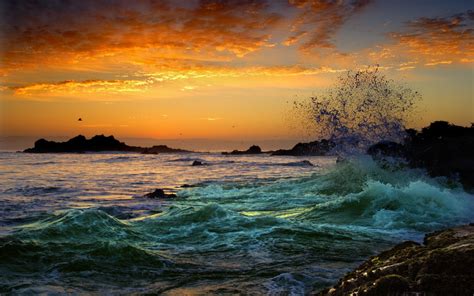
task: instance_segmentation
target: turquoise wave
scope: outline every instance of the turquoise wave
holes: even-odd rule
[[[19,226],[11,233],[0,238],[0,293],[114,293],[212,294],[239,293],[271,294],[286,293],[304,294],[330,285],[348,270],[369,256],[406,239],[419,240],[425,232],[456,224],[472,222],[474,215],[474,197],[455,183],[427,177],[422,171],[397,167],[381,168],[368,159],[361,158],[339,164],[328,171],[307,177],[266,182],[214,182],[180,191],[179,198],[163,211],[145,216],[130,215],[130,219],[118,219],[124,215],[114,215],[117,211],[95,208],[55,212],[45,218]]]

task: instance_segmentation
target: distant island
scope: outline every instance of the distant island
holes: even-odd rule
[[[40,139],[35,142],[33,148],[29,148],[23,151],[26,153],[72,153],[116,151],[121,152],[133,152],[147,154],[170,153],[180,153],[193,152],[187,150],[171,148],[165,145],[159,145],[151,147],[146,147],[130,146],[116,139],[112,136],[97,135],[88,140],[84,135],[79,135],[65,142],[61,142],[49,141],[44,139]]]

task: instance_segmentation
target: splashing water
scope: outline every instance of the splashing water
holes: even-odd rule
[[[336,144],[334,150],[335,154],[345,154],[364,153],[370,145],[382,140],[401,141],[405,134],[405,128],[415,111],[416,104],[421,97],[419,93],[382,76],[377,67],[354,72],[350,71],[339,77],[337,83],[322,96],[311,97],[309,101],[295,102],[295,108],[298,114],[302,114],[305,125],[309,124],[311,130],[321,138],[329,139]]]
[[[422,171],[409,169],[391,170],[381,168],[369,158],[360,158],[336,164],[334,157],[307,157],[315,166],[292,165],[296,158],[263,156],[226,156],[214,154],[185,154],[178,159],[172,155],[116,155],[94,154],[72,155],[58,154],[48,155],[0,154],[0,164],[3,174],[0,184],[0,294],[129,294],[200,295],[204,294],[303,295],[328,287],[363,260],[404,240],[421,240],[425,232],[456,224],[472,221],[474,210],[473,197],[455,186],[447,186],[442,179],[429,178]],[[156,200],[131,197],[160,186],[178,186],[184,183],[199,185],[177,191],[178,199]],[[212,164],[204,168],[191,166],[191,161],[197,157]]]

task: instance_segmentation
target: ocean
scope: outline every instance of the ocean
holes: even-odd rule
[[[405,240],[421,241],[425,233],[470,221],[474,218],[474,198],[456,183],[443,178],[430,178],[421,170],[390,166],[383,168],[364,155],[338,163],[334,157],[299,157],[259,155],[226,156],[215,153],[194,153],[147,155],[126,153],[36,154],[0,152],[0,293],[27,294],[141,294],[188,295],[216,294],[283,295],[305,295],[330,286],[346,273],[368,258]],[[142,196],[159,188],[178,194],[176,198],[150,199]],[[194,160],[202,161],[205,166],[190,166]]]

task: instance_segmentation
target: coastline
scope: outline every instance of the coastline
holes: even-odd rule
[[[358,267],[341,278],[337,284],[332,287],[316,293],[316,295],[323,296],[358,295],[363,296],[394,295],[471,295],[474,291],[474,275],[473,271],[474,261],[474,223],[466,225],[457,226],[426,234],[422,245],[412,241],[403,242],[390,249],[368,259]]]

